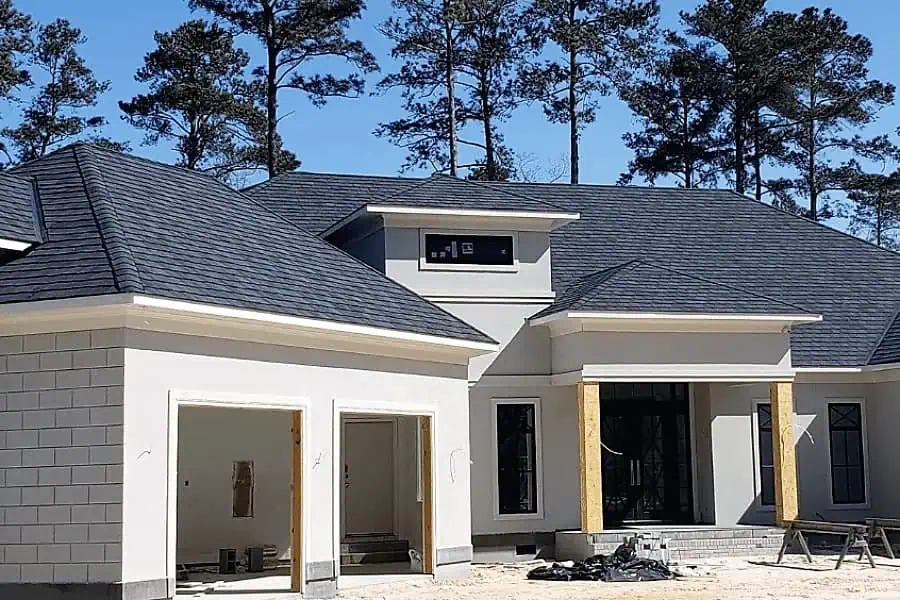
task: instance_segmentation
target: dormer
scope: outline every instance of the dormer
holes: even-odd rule
[[[44,241],[41,211],[35,184],[32,180],[8,174],[0,174],[0,263],[28,251],[34,246]]]
[[[517,193],[447,176],[438,175],[408,185],[390,195],[372,199],[322,233],[327,239],[420,294],[436,301],[458,298],[489,298],[495,301],[552,301],[550,235],[553,230],[579,218],[578,214]]]

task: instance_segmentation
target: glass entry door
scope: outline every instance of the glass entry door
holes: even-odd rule
[[[681,383],[649,384],[600,384],[600,403],[602,454],[602,470],[605,522],[614,523],[637,521],[688,523],[693,520],[692,485],[690,465],[689,414],[688,384]]]

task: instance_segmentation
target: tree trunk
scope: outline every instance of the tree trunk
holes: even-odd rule
[[[807,135],[808,151],[807,181],[810,206],[810,218],[814,221],[818,221],[818,195],[816,171],[815,130],[815,119],[811,119],[808,125]]]
[[[570,128],[570,183],[575,184],[579,183],[579,138],[577,108],[576,104],[577,66],[576,62],[577,56],[575,50],[571,49],[569,55],[569,100],[568,104]]]
[[[690,108],[687,101],[682,101],[682,138],[681,142],[682,148],[682,157],[684,173],[685,188],[689,189],[693,188],[693,159],[690,153],[690,125],[689,120]]]
[[[744,114],[741,107],[737,107],[734,113],[734,121],[733,125],[734,131],[735,155],[735,163],[734,167],[735,177],[735,191],[740,194],[744,194],[746,189],[745,180],[744,164],[745,164],[743,127],[744,123]]]
[[[266,163],[269,179],[277,175],[276,155],[275,151],[278,121],[277,114],[277,67],[278,51],[276,44],[274,27],[275,23],[275,17],[269,4],[264,2],[263,7],[266,31],[267,61],[266,84],[266,104],[267,118],[266,141]]]
[[[761,127],[759,106],[754,108],[754,129],[753,133],[754,151],[753,163],[754,167],[755,187],[755,196],[757,201],[762,201],[762,185],[761,162],[761,150],[760,127]]]
[[[486,179],[489,181],[496,181],[498,177],[493,136],[491,116],[491,109],[489,93],[489,74],[483,70],[479,74],[480,79],[479,88],[482,117],[484,128],[485,154],[485,161]]]
[[[445,84],[447,89],[448,109],[448,133],[449,155],[449,174],[453,177],[457,176],[457,170],[458,156],[456,132],[455,92],[453,32],[449,11],[445,11],[445,43],[446,63]]]
[[[882,247],[882,230],[883,202],[879,199],[876,204],[876,243],[878,247]]]

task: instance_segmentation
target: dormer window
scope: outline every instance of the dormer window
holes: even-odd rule
[[[463,232],[423,231],[421,233],[421,246],[420,265],[421,269],[445,270],[514,271],[518,269],[517,236],[512,232],[503,233],[493,232]]]

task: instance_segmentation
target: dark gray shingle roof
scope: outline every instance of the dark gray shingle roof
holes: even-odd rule
[[[722,284],[640,260],[635,260],[582,277],[571,284],[563,295],[553,304],[532,317],[534,319],[565,311],[644,312],[691,314],[801,315],[808,312],[802,308],[728,285]]]
[[[0,177],[0,238],[21,242],[37,243],[41,241],[40,211],[33,182],[29,179],[12,175],[4,172]]]
[[[564,212],[563,208],[511,190],[493,188],[483,183],[442,175],[416,179],[397,177],[338,175],[301,172],[292,172],[246,189],[245,193],[263,202],[290,220],[312,231],[320,233],[367,204],[445,209],[467,209],[553,213]]]
[[[49,239],[28,255],[0,266],[0,303],[118,293],[134,293],[360,325],[482,342],[494,340],[367,266],[245,196],[205,175],[87,145],[74,145],[16,169],[38,181]]]

